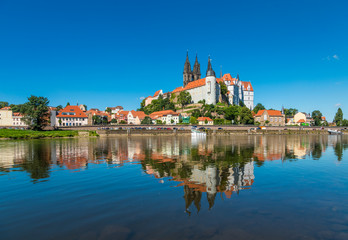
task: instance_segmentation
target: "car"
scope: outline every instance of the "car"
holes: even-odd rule
[[[179,130],[185,130],[182,126]]]
[[[223,130],[220,126],[218,129],[219,130]]]
[[[207,128],[207,130],[211,130],[211,128]]]
[[[206,128],[203,127],[201,127],[197,129],[201,130],[204,130]]]

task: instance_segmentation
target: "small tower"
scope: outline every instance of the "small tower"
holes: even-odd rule
[[[188,52],[187,50],[186,62],[185,60],[183,75],[183,82],[184,88],[191,80],[192,82],[192,74],[190,62],[189,61]]]
[[[198,61],[198,58],[196,53],[196,59],[194,64],[193,73],[192,71],[193,75],[193,81],[197,80],[201,78],[200,65]]]
[[[217,90],[216,78],[214,70],[212,68],[210,57],[208,59],[208,65],[206,73],[206,103],[209,104],[214,104],[214,106],[217,102],[217,92],[221,92]]]

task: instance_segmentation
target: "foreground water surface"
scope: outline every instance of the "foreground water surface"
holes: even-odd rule
[[[181,137],[137,137],[11,141],[0,141],[0,239],[211,239],[348,239],[348,136],[234,136],[201,138]]]

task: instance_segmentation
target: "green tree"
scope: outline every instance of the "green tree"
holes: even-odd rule
[[[314,125],[316,126],[320,126],[321,124],[322,113],[318,110],[316,110],[312,112],[312,117],[314,121]]]
[[[87,104],[86,106],[85,104],[83,105],[86,111],[88,110]]]
[[[162,120],[156,120],[156,124],[162,124]]]
[[[228,91],[228,90],[226,85],[223,81],[219,83],[220,87],[220,91],[222,95],[226,95]]]
[[[70,106],[70,102],[67,102],[66,106]]]
[[[240,111],[240,122],[243,124],[253,124],[254,122],[252,114],[250,109],[246,107],[242,107]]]
[[[108,108],[104,111],[107,112],[110,114],[111,114],[111,108],[107,107]]]
[[[197,118],[196,118],[192,116],[190,118],[190,123],[193,124],[197,124],[198,122],[197,123]]]
[[[41,130],[46,126],[47,126],[49,118],[49,110],[48,105],[49,101],[47,98],[43,97],[39,97],[31,95],[28,99],[28,102],[24,104],[24,106],[22,110],[21,110],[24,115],[23,119],[26,124],[33,130]]]
[[[120,124],[126,124],[128,123],[124,120],[122,120],[121,119]]]
[[[111,123],[116,124],[117,122],[117,118],[116,120],[115,118],[111,120]]]
[[[231,106],[227,107],[225,109],[225,119],[229,120],[233,120],[236,124],[238,122],[238,118],[240,111],[241,107],[236,105]]]
[[[182,105],[182,108],[188,104],[191,103],[192,99],[192,98],[189,92],[185,91],[184,91],[180,92],[180,93],[178,97],[178,103]]]
[[[8,107],[9,105],[9,103],[8,102],[0,101],[0,109],[4,107]]]
[[[265,110],[265,107],[260,103],[258,103],[254,108],[253,110],[256,115],[258,112],[258,111],[263,110]]]
[[[345,118],[342,122],[342,126],[348,126],[348,120],[346,119]]]
[[[146,116],[141,122],[141,124],[148,124],[146,125],[150,124],[153,124],[152,119],[150,117]]]
[[[197,110],[199,109],[194,109],[191,114],[191,116],[195,117],[196,118],[197,118],[202,116],[201,111]]]
[[[58,105],[56,108],[57,111],[59,111],[64,108],[63,107],[62,105]]]
[[[332,122],[335,122],[337,126],[341,126],[342,125],[343,117],[343,112],[341,108],[338,108],[338,109],[334,118],[334,121]]]
[[[284,115],[287,117],[293,117],[297,112],[298,114],[298,110],[294,108],[292,108],[286,109],[285,107],[284,111]]]

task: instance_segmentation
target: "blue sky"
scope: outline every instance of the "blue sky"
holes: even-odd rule
[[[83,103],[90,108],[122,105],[127,109],[136,109],[140,104],[140,98],[153,95],[156,90],[171,91],[182,84],[182,74],[187,48],[192,65],[197,51],[201,66],[202,76],[205,76],[208,55],[210,54],[214,70],[218,73],[221,65],[224,73],[230,73],[234,76],[239,73],[241,80],[252,82],[255,93],[255,104],[261,102],[268,108],[294,107],[302,111],[309,112],[318,109],[331,121],[339,105],[343,109],[344,115],[348,119],[348,24],[348,1],[293,1],[108,1],[46,1],[33,1],[0,0],[0,101],[7,101],[15,104],[24,102],[31,94],[49,97],[51,105]]]

